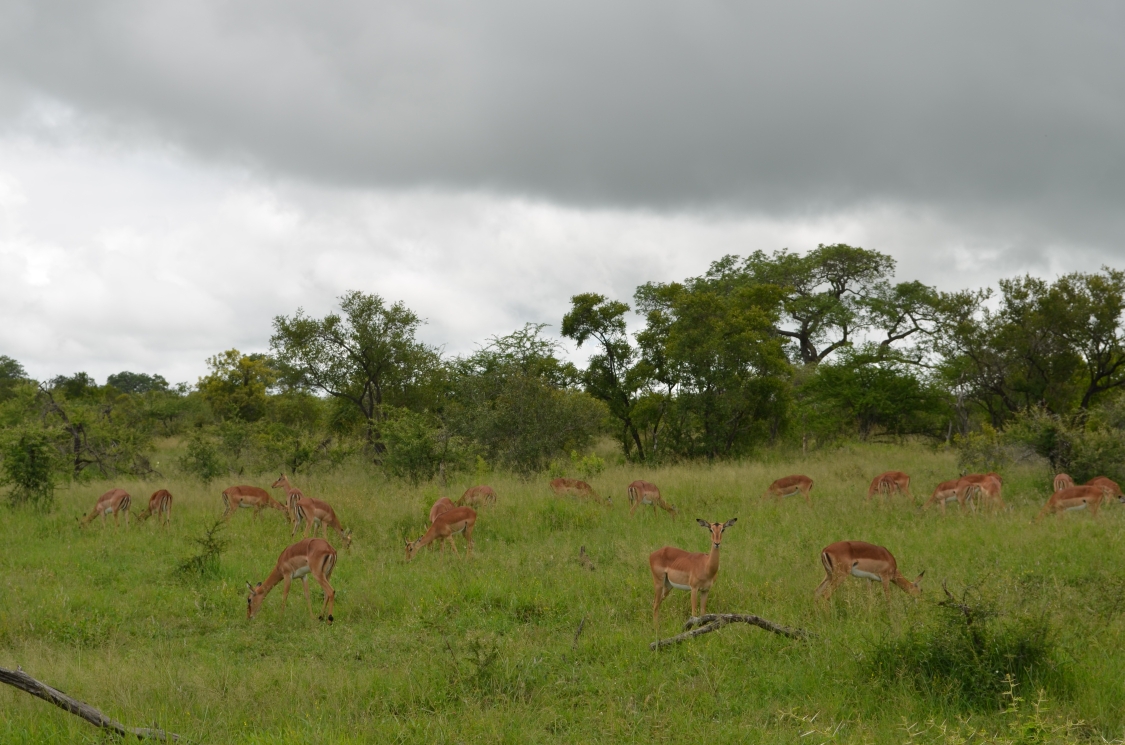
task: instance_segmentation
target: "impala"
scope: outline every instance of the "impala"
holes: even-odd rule
[[[932,504],[940,504],[943,515],[946,510],[946,503],[953,500],[957,500],[963,510],[964,506],[965,493],[961,488],[961,479],[955,479],[939,483],[935,489],[932,495],[923,506],[922,509],[926,509]]]
[[[958,497],[963,505],[966,501],[972,507],[972,495],[987,496],[998,507],[1004,507],[1001,495],[1002,485],[1002,479],[998,474],[992,472],[985,474],[971,474],[961,477],[959,488],[963,493],[963,497]]]
[[[406,540],[406,561],[411,560],[417,551],[437,539],[445,539],[441,546],[444,555],[446,543],[451,546],[456,556],[457,550],[452,536],[459,533],[463,534],[467,545],[467,556],[471,556],[473,547],[472,532],[477,516],[476,512],[470,507],[456,507],[437,516],[435,520],[423,536],[415,541]]]
[[[606,505],[611,505],[611,497],[603,498],[597,494],[587,482],[575,479],[563,478],[555,478],[550,483],[550,487],[556,495],[571,495],[580,497],[586,499],[592,499]]]
[[[429,520],[432,525],[438,516],[458,506],[446,497],[440,497],[432,506],[429,515]]]
[[[910,595],[917,596],[921,594],[920,583],[925,572],[920,573],[913,583],[900,573],[894,556],[884,547],[860,541],[842,541],[827,546],[821,553],[821,560],[827,575],[813,595],[827,602],[836,588],[850,575],[858,578],[882,582],[886,600],[890,602],[890,584],[894,583]]]
[[[1063,473],[1059,473],[1054,477],[1053,484],[1053,491],[1056,492],[1075,486],[1075,483],[1070,475]]]
[[[889,471],[876,476],[871,483],[867,496],[868,501],[878,492],[889,498],[894,491],[907,496],[911,496],[909,491],[910,475],[900,471]]]
[[[335,591],[328,582],[337,560],[337,552],[326,540],[318,538],[307,538],[283,550],[274,569],[266,579],[255,586],[248,582],[248,619],[253,619],[259,610],[266,595],[280,582],[284,581],[281,613],[283,614],[292,579],[301,579],[306,599],[311,619],[313,614],[309,593],[307,577],[310,573],[324,590],[325,598],[321,613],[320,620],[325,620],[325,612],[330,625],[333,621]]]
[[[119,514],[124,513],[127,528],[129,523],[129,510],[131,503],[131,498],[129,494],[120,488],[114,488],[99,497],[93,511],[85,515],[80,521],[80,527],[87,525],[100,515],[104,526],[106,515],[113,514],[116,528],[119,524]]]
[[[631,506],[630,515],[632,516],[640,505],[652,505],[654,515],[657,506],[669,513],[674,519],[677,515],[677,510],[662,499],[659,489],[655,484],[642,480],[636,480],[627,486],[627,496]]]
[[[492,487],[485,485],[477,485],[469,488],[459,499],[456,503],[456,506],[478,506],[482,505],[495,504],[497,496]]]
[[[352,542],[352,533],[350,529],[345,530],[331,506],[324,501],[303,496],[293,501],[293,511],[294,517],[291,536],[295,534],[297,528],[303,521],[305,525],[305,536],[308,537],[311,529],[311,535],[315,537],[320,527],[324,527],[326,537],[328,527],[334,528],[344,542],[345,548],[349,550]]]
[[[1098,486],[1108,491],[1107,496],[1113,496],[1117,497],[1119,501],[1125,502],[1125,496],[1117,483],[1104,476],[1099,476],[1091,479],[1085,484],[1088,486]]]
[[[712,546],[709,553],[695,553],[672,547],[664,547],[650,554],[649,563],[654,583],[653,621],[656,632],[659,638],[659,608],[665,598],[674,588],[691,592],[691,608],[692,618],[696,618],[697,597],[700,602],[700,615],[705,615],[707,598],[719,570],[719,554],[722,537],[725,530],[737,522],[737,517],[722,523],[711,523],[697,518],[697,523],[710,531]]]
[[[808,503],[811,507],[809,492],[813,485],[813,480],[803,475],[792,475],[774,481],[767,489],[762,498],[773,496],[781,499],[801,493]]]
[[[1109,492],[1108,487],[1084,485],[1066,488],[1054,493],[1049,499],[1035,519],[1036,523],[1048,514],[1055,513],[1061,518],[1063,512],[1089,508],[1092,516],[1096,516],[1103,500],[1108,500]]]
[[[228,519],[238,508],[253,508],[252,518],[257,518],[259,513],[265,508],[269,507],[283,512],[287,511],[285,506],[274,500],[266,490],[258,487],[243,485],[229,487],[221,493],[225,507],[223,519]]]
[[[167,525],[170,520],[170,513],[173,497],[171,493],[164,489],[152,493],[147,508],[136,516],[138,520],[144,520],[155,514],[161,515],[162,525]]]
[[[271,484],[271,488],[283,488],[287,494],[285,508],[290,520],[294,525],[294,532],[298,521],[297,517],[296,504],[299,499],[304,498],[303,492],[292,485],[284,474],[279,474],[279,478]]]

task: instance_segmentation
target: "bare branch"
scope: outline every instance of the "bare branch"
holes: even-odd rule
[[[650,644],[650,649],[655,650],[715,631],[731,623],[746,623],[789,638],[800,639],[810,636],[809,632],[784,626],[751,614],[707,614],[700,617],[690,618],[685,624],[685,631],[677,636],[666,639],[659,640]]]

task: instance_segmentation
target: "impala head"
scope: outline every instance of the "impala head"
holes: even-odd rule
[[[255,586],[248,582],[247,585],[249,591],[248,602],[248,620],[252,619],[259,611],[265,595],[261,590],[263,584],[259,583]]]
[[[284,474],[279,474],[279,478],[274,482],[272,483],[271,488],[283,488],[289,484],[288,480]]]
[[[701,526],[710,530],[713,545],[716,549],[720,546],[723,533],[726,529],[737,522],[737,518],[733,518],[724,523],[710,523],[702,519],[697,519],[697,523]]]
[[[912,596],[919,597],[922,595],[922,588],[919,587],[925,573],[924,569],[910,585],[911,589],[907,590]]]
[[[342,538],[345,544],[345,548],[349,551],[352,543],[352,529],[348,529],[343,532]]]
[[[421,539],[413,541],[403,539],[405,540],[406,561],[411,561],[418,549]]]

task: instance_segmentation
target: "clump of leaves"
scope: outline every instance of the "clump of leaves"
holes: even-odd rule
[[[946,590],[946,600],[938,603],[936,616],[932,621],[912,628],[898,638],[886,638],[876,643],[867,659],[873,676],[888,682],[908,681],[921,693],[961,710],[999,710],[1013,682],[1040,688],[1066,689],[1068,681],[1058,662],[1059,650],[1057,638],[1047,618],[1042,616],[1003,616],[984,600],[968,603],[968,588],[959,600]]]
[[[226,471],[213,443],[200,432],[195,432],[189,439],[186,452],[179,460],[180,467],[187,473],[199,479],[206,485]]]
[[[199,549],[197,553],[181,562],[178,567],[179,573],[186,576],[204,578],[217,576],[221,556],[230,542],[219,536],[226,523],[220,518],[207,528],[202,537],[190,539]]]
[[[8,501],[13,507],[27,504],[46,511],[53,507],[55,483],[54,477],[57,452],[47,432],[29,428],[21,428],[12,432],[0,445],[0,456],[2,463],[0,470],[0,483],[10,486]]]

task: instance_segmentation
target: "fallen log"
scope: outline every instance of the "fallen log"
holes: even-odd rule
[[[684,625],[684,632],[674,637],[658,640],[650,644],[650,649],[655,650],[712,632],[732,623],[746,623],[789,638],[800,639],[808,637],[810,632],[799,629],[789,628],[752,614],[707,614],[700,617],[689,618]]]
[[[102,729],[111,731],[123,736],[134,736],[140,739],[152,739],[168,741],[184,741],[179,735],[154,728],[130,728],[108,717],[98,710],[65,694],[58,690],[30,676],[19,667],[15,671],[0,667],[0,681],[42,699],[71,713]]]

